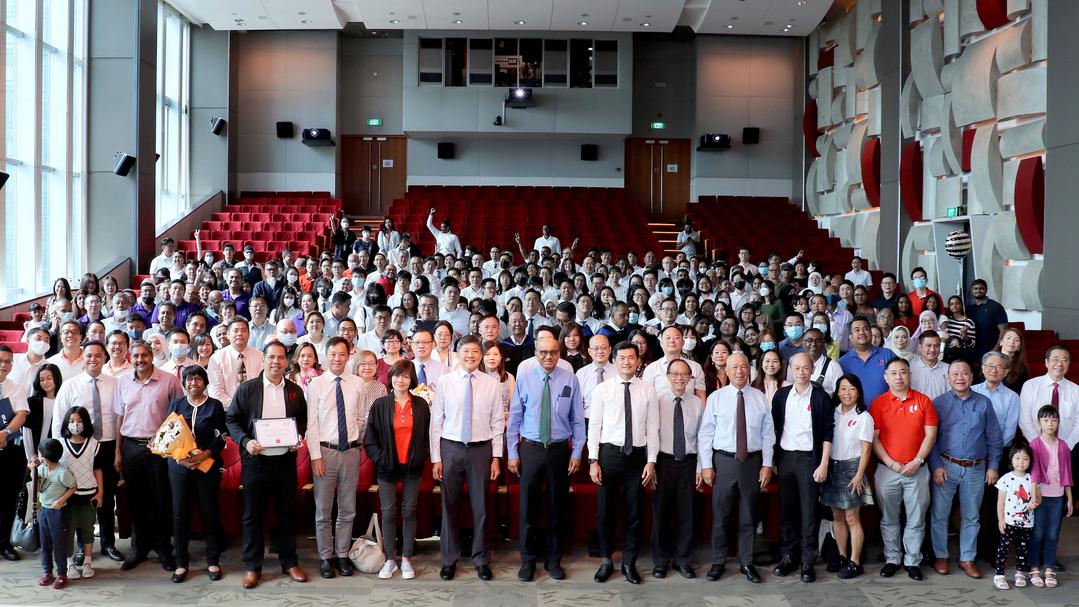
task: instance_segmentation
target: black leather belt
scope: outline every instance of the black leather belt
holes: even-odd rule
[[[941,454],[941,458],[953,464],[966,468],[977,466],[985,461],[981,459],[976,460],[955,458],[946,454]]]
[[[521,442],[525,443],[545,449],[560,447],[568,445],[569,440],[565,439],[557,441],[552,441],[548,443],[537,441],[522,437]]]
[[[722,450],[714,450],[714,453],[722,456],[732,458],[736,458],[736,453],[731,452]],[[761,454],[761,451],[751,451],[747,453],[747,458],[752,456]]]
[[[334,450],[339,450],[338,445],[334,443],[324,442],[319,443],[322,448]],[[349,449],[358,448],[361,446],[361,442],[357,440],[351,442],[347,445],[345,450]]]
[[[139,445],[146,445],[153,439],[149,438],[125,437],[125,440],[128,441],[133,442]]]
[[[491,439],[486,440],[482,441],[477,441],[466,443],[459,441],[443,437],[442,440],[444,440],[461,445],[467,448],[481,446],[491,443]]]

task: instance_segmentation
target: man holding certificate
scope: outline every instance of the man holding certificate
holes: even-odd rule
[[[320,573],[323,578],[333,578],[338,570],[342,576],[352,576],[354,569],[347,555],[351,545],[356,506],[356,494],[360,465],[361,425],[363,380],[358,376],[346,372],[350,348],[347,339],[338,336],[329,339],[326,350],[329,371],[311,381],[307,389],[309,423],[306,434],[314,478],[315,519],[316,537],[320,561]],[[332,515],[335,497],[339,506],[335,527]]]
[[[254,588],[260,582],[264,552],[264,512],[267,503],[272,503],[277,519],[275,540],[282,571],[296,582],[307,582],[307,576],[298,565],[295,537],[296,492],[297,488],[296,454],[301,434],[306,431],[307,407],[303,392],[298,385],[283,378],[288,365],[286,346],[276,341],[267,345],[263,361],[263,371],[257,378],[239,384],[227,413],[227,424],[230,436],[240,447],[242,459],[242,482],[244,486],[243,541],[242,557],[245,569],[243,588]]]

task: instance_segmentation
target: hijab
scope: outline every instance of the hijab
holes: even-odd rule
[[[904,326],[896,325],[887,337],[885,341],[885,347],[891,351],[897,356],[909,362],[913,360],[915,356],[913,349],[914,340],[910,336],[910,331]],[[898,332],[904,332],[908,337],[908,341],[906,347],[901,349],[895,345],[894,338]]]

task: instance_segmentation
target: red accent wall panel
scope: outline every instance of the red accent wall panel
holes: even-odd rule
[[[1020,163],[1017,174],[1014,194],[1017,225],[1021,236],[1031,254],[1043,254],[1044,242],[1044,171],[1041,157],[1024,158]]]
[[[967,172],[971,171],[971,156],[973,143],[976,132],[976,128],[970,128],[962,132],[962,145],[961,168],[962,172]]]
[[[916,141],[905,143],[902,149],[899,170],[900,196],[903,207],[912,221],[923,221],[922,210],[922,179],[923,167],[921,145]]]
[[[818,61],[817,66],[818,70],[834,65],[834,53],[835,47],[833,46],[826,50],[821,50],[818,55]]]
[[[874,207],[880,207],[881,171],[881,159],[880,140],[877,136],[865,140],[862,148],[861,163],[863,186],[870,204]]]
[[[807,148],[813,157],[819,157],[820,154],[816,147],[818,110],[819,109],[814,99],[807,99],[803,116],[803,134]]]
[[[977,0],[977,12],[981,21],[988,31],[1006,24],[1009,20],[1007,16],[1007,0]]]

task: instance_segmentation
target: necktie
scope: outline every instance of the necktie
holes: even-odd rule
[[[472,433],[472,414],[473,404],[472,373],[465,376],[464,400],[463,398],[461,429],[461,442],[466,443],[471,443]]]
[[[539,439],[542,443],[547,444],[551,442],[551,430],[552,420],[550,384],[550,375],[544,375],[544,385],[541,400]]]
[[[623,454],[628,456],[632,453],[634,441],[633,440],[633,424],[630,386],[630,382],[623,382],[624,388],[624,416],[625,420],[624,441],[622,450]]]
[[[98,378],[91,378],[92,407],[92,411],[94,430],[94,438],[100,440],[102,436],[103,421],[102,416],[102,406],[100,392],[98,388]]]
[[[598,380],[597,384],[598,383],[603,383],[605,374],[605,370],[602,366],[597,368]]]
[[[427,385],[427,378],[425,372],[425,364],[420,364],[420,370],[418,376],[418,380],[420,384]]]
[[[244,356],[242,352],[238,355],[239,363],[237,374],[237,384],[247,381],[247,372],[244,360]]]
[[[347,450],[349,446],[346,414],[344,397],[341,383],[342,377],[335,377],[336,389],[336,402],[338,433],[338,441],[337,446],[339,451],[343,451]]]
[[[526,336],[530,336],[529,337],[533,336],[533,335],[534,316],[533,318],[529,320],[526,330]]]
[[[684,423],[682,403],[682,397],[676,397],[675,401],[673,431],[673,454],[676,461],[683,461],[686,454],[686,443]]]
[[[176,365],[176,380],[179,381],[181,386],[184,385],[184,378],[180,376],[180,372],[184,370],[183,365]],[[97,381],[96,379],[93,381]]]
[[[746,428],[746,412],[744,395],[742,391],[739,391],[737,401],[736,426],[736,459],[740,462],[744,462],[748,457],[747,437]]]
[[[1059,385],[1056,381],[1052,385],[1053,388],[1051,400],[1051,405],[1055,408],[1059,409]]]

